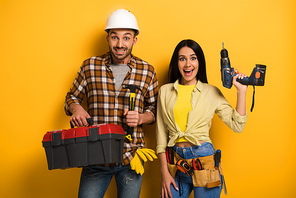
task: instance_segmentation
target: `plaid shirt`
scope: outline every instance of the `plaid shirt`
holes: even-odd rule
[[[67,115],[72,115],[69,111],[69,106],[73,103],[77,103],[81,104],[84,98],[87,97],[87,102],[88,112],[96,124],[110,123],[122,126],[125,131],[129,128],[126,124],[126,120],[123,114],[124,109],[129,109],[129,99],[130,93],[129,89],[123,89],[122,85],[117,92],[115,86],[115,80],[110,66],[111,62],[111,56],[109,52],[108,53],[98,57],[92,57],[84,61],[70,91],[67,93],[65,103],[65,110]],[[158,82],[155,70],[150,64],[136,57],[133,56],[128,63],[130,69],[125,78],[123,84],[137,85],[141,88],[142,92],[136,90],[135,101],[135,111],[142,113],[149,111],[155,119],[158,88]],[[132,160],[136,150],[145,146],[143,128],[141,125],[134,128],[132,136],[132,142],[125,141],[124,146],[123,164],[127,164]]]

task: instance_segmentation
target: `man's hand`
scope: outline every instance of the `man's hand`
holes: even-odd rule
[[[138,112],[136,111],[129,111],[128,109],[124,109],[124,114],[126,117],[126,124],[131,127],[137,127],[139,124],[140,117]]]
[[[152,113],[151,113],[147,111],[143,113],[139,113],[136,111],[129,111],[128,109],[124,109],[124,116],[126,116],[126,124],[131,127],[137,127],[139,125],[145,124],[149,124],[154,121],[154,117],[153,117]]]
[[[73,126],[88,126],[88,122],[87,122],[86,118],[91,118],[91,117],[84,109],[81,105],[73,103],[73,104],[70,105],[69,110],[72,114],[70,120]]]

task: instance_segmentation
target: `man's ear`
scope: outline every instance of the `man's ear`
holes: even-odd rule
[[[135,45],[137,41],[137,37],[134,37],[133,41],[134,39],[133,43],[133,47]]]
[[[109,42],[109,33],[106,37],[107,42]]]

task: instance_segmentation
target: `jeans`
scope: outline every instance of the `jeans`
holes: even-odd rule
[[[118,164],[118,165],[111,167],[96,166],[92,166],[84,167],[82,171],[81,176],[78,198],[103,198],[114,174],[117,187],[117,197],[120,198],[129,198],[127,197],[135,198],[139,197],[141,188],[142,180],[142,175],[138,174],[133,170],[132,171],[130,165],[124,165]]]
[[[175,181],[180,191],[176,191],[172,184],[170,188],[173,198],[188,198],[192,190],[194,190],[194,198],[219,198],[221,193],[222,187],[223,186],[213,187],[215,188],[198,187],[194,187],[193,184],[192,177],[178,170],[175,177]],[[215,153],[215,149],[211,143],[205,142],[200,146],[186,147],[182,148],[174,146],[173,148],[180,157],[185,159],[189,159],[207,156],[212,155]]]

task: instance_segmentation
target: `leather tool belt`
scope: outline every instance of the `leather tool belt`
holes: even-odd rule
[[[219,173],[223,176],[223,172],[221,163],[219,163],[218,168],[215,164],[214,155],[213,155],[202,157],[191,159],[184,159],[179,156],[172,148],[170,152],[170,153],[167,152],[168,165],[168,169],[173,178],[175,178],[176,172],[178,169],[182,172],[192,176],[193,181],[193,185],[196,187],[203,187],[212,188],[221,185],[221,181]]]

